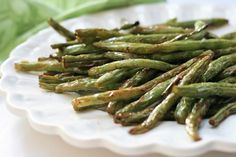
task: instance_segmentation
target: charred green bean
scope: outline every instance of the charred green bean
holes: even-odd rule
[[[169,64],[161,61],[157,61],[148,59],[127,59],[129,60],[116,61],[109,63],[105,64],[101,66],[94,67],[89,70],[89,74],[90,76],[94,76],[110,71],[117,69],[124,68],[151,68],[162,71],[165,71],[173,69],[176,65]]]

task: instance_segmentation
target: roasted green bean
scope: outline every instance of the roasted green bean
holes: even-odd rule
[[[76,39],[74,33],[68,30],[64,27],[62,26],[54,20],[51,18],[48,20],[48,24],[54,29],[61,35],[65,37],[66,39],[70,41],[70,40],[74,40]]]
[[[185,29],[181,27],[174,27],[162,25],[155,25],[153,26],[148,27],[144,27],[138,26],[133,28],[129,30],[130,33],[135,34],[164,34],[181,33],[187,33],[193,31],[190,29]]]
[[[102,52],[104,51],[91,45],[82,44],[78,44],[76,45],[69,46],[65,48],[60,52],[64,55],[75,55],[82,54],[93,53],[97,53]]]
[[[236,86],[235,84],[227,83],[221,83],[207,82],[205,83],[196,83],[188,85],[178,86],[174,87],[173,91],[177,94],[181,96],[193,97],[198,98],[202,98],[212,96],[221,96],[232,97],[236,96]]]
[[[217,79],[223,79],[231,76],[235,76],[236,74],[236,65],[232,65],[234,66],[231,66],[222,71],[217,77]]]
[[[169,21],[166,23],[164,24],[167,25],[177,27],[190,28],[194,28],[194,23],[195,25],[196,21],[202,21],[208,25],[208,26],[213,27],[217,27],[222,26],[228,24],[228,20],[223,18],[212,18],[210,19],[204,19],[194,20],[179,22],[176,21],[177,19]]]
[[[201,139],[201,138],[198,133],[198,130],[202,119],[206,114],[211,104],[217,103],[215,98],[209,98],[207,99],[202,99],[198,101],[200,102],[195,103],[195,104],[191,112],[188,116],[186,120],[186,128],[187,132],[191,138],[195,141],[197,141]]]
[[[119,83],[136,73],[136,72],[140,70],[138,69],[118,69],[114,70],[110,72],[108,72],[99,77],[96,82],[96,86],[98,87],[106,85],[115,83],[119,82]]]
[[[236,76],[230,76],[232,77],[228,77],[224,79],[219,81],[219,82],[232,83],[236,83]]]
[[[236,52],[235,54],[231,54],[223,56],[215,60],[211,63],[210,64],[206,72],[203,76],[203,81],[207,81],[210,80],[226,68],[232,65],[236,64]]]
[[[45,60],[47,61],[34,62],[22,61],[18,63],[15,63],[15,69],[19,71],[45,71],[62,72],[68,72],[82,74],[87,74],[87,70],[84,70],[76,67],[64,68],[62,64],[55,60]]]
[[[161,61],[157,61],[148,59],[127,59],[129,60],[116,61],[109,63],[105,64],[101,66],[94,67],[89,70],[89,74],[90,76],[94,76],[107,72],[117,69],[124,68],[151,68],[162,71],[165,71],[173,69],[177,65],[172,65]]]
[[[226,106],[221,109],[213,116],[209,119],[209,123],[214,127],[216,127],[225,119],[229,116],[229,115],[234,114],[236,113],[236,102],[233,102],[226,105]]]
[[[80,42],[81,41],[83,43],[92,43],[96,41],[104,40],[112,37],[122,36],[126,34],[124,34],[114,30],[100,29],[99,28],[97,29],[91,28],[93,29],[77,29],[76,32],[76,36]]]
[[[104,53],[104,56],[109,59],[116,60],[133,59],[138,58],[145,58],[145,56],[144,56],[133,54],[121,52],[111,52],[113,51]]]
[[[169,53],[177,51],[189,51],[203,49],[220,49],[224,48],[235,47],[236,45],[236,40],[216,39],[209,39],[207,40],[200,40],[202,41],[194,40],[183,40],[171,42],[167,42],[160,44],[155,44],[137,43],[117,42],[100,42],[94,43],[94,46],[98,47],[105,50],[116,51],[120,51],[129,53],[144,54],[165,53]]]

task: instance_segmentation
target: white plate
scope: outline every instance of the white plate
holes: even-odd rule
[[[128,135],[128,128],[122,127],[113,123],[112,119],[105,113],[98,111],[94,111],[83,113],[77,113],[73,111],[71,104],[71,100],[75,95],[56,94],[42,90],[38,86],[38,81],[36,75],[18,72],[14,71],[14,63],[23,59],[34,60],[40,56],[46,56],[51,53],[50,44],[63,41],[63,39],[50,28],[40,31],[40,32],[13,50],[9,58],[3,64],[1,68],[2,72],[1,89],[5,91],[9,109],[15,113],[22,116],[26,116],[33,128],[41,132],[49,134],[56,134],[69,143],[75,146],[82,147],[104,147],[121,154],[132,155],[137,155],[156,152],[174,156],[191,156],[198,155],[213,150],[228,152],[236,152],[236,135],[235,133],[236,127],[235,123],[236,119],[235,115],[229,118],[217,128],[212,130],[205,120],[200,131],[203,140],[199,142],[192,142],[185,132],[185,127],[174,122],[163,122],[156,128],[146,134],[135,136]],[[105,27],[110,28],[119,26],[121,19],[124,18],[131,22],[139,19],[143,24],[151,24],[164,21],[170,18],[177,17],[181,20],[186,20],[199,18],[220,17],[224,17],[230,19],[231,26],[220,29],[217,33],[222,33],[233,30],[233,25],[236,26],[236,12],[235,8],[203,5],[186,6],[159,4],[151,5],[143,5],[86,16],[66,21],[63,24],[72,30],[76,28],[97,27]]]

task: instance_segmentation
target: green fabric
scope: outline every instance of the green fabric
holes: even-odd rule
[[[1,0],[0,11],[0,57],[0,61],[6,59],[9,53],[14,47],[22,42],[32,35],[36,32],[46,27],[47,27],[46,21],[50,16],[60,21],[82,15],[96,12],[109,9],[128,6],[137,4],[148,3],[160,2],[165,0]]]

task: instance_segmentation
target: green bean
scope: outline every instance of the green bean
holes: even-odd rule
[[[157,106],[155,108],[145,121],[139,125],[136,126],[129,131],[129,133],[134,134],[139,134],[144,133],[155,127],[158,122],[163,118],[165,114],[171,107],[177,100],[178,102],[179,96],[178,98],[175,94],[171,93]]]
[[[137,35],[129,35],[118,37],[111,38],[105,41],[106,42],[124,42],[141,43],[158,44],[171,40],[176,37],[183,34],[149,34],[145,35],[139,34]],[[186,39],[198,40],[204,38],[206,36],[207,32],[200,32],[190,36],[187,38]]]
[[[121,60],[130,59],[141,58],[145,58],[145,56],[138,55],[129,53],[119,52],[111,52],[113,51],[104,53],[104,56],[109,59],[116,60]]]
[[[209,118],[213,116],[221,109],[225,106],[227,106],[225,105],[233,100],[235,99],[227,98],[225,101],[225,98],[221,99],[223,98],[215,97],[215,99],[216,99],[214,103],[214,99],[213,101],[214,98],[212,97],[209,98],[205,99],[205,101],[208,99],[212,99],[212,102],[209,106],[209,108],[206,114],[203,118]]]
[[[64,27],[51,18],[48,20],[48,24],[61,35],[65,37],[66,39],[70,41],[70,40],[74,40],[76,39],[74,33],[72,33],[72,32],[68,30]]]
[[[155,73],[155,70],[149,69],[143,68],[145,69],[143,69],[139,71],[129,79],[128,79],[123,83],[121,87],[124,88],[133,87],[141,84],[146,82],[151,79],[152,79]]]
[[[180,96],[175,93],[171,92],[159,105],[155,107],[155,108],[146,120],[141,124],[131,129],[130,132],[132,134],[140,134],[148,131],[156,126],[157,124],[165,115],[170,109],[180,98]],[[209,54],[205,56],[195,64],[193,66],[187,73],[185,76],[185,71],[176,76],[177,77],[182,77],[184,78],[180,81],[179,86],[180,86],[194,82],[204,71],[204,70],[207,65],[208,64],[204,63],[213,57],[213,53],[212,51],[208,51]]]
[[[189,97],[182,97],[180,101],[177,105],[175,112],[175,118],[177,122],[181,124],[185,124],[185,121],[187,117],[191,111],[194,105],[194,103],[196,100],[196,99]]]
[[[26,61],[22,61],[18,63],[15,63],[15,69],[19,71],[57,71],[59,68],[60,72],[62,67],[61,65],[58,61],[52,60],[50,61],[46,60],[48,61],[32,62]]]
[[[70,76],[68,76],[64,75],[66,76],[55,75],[51,76],[53,75],[49,75],[43,74],[44,75],[39,75],[39,82],[50,83],[60,83],[69,82],[74,80],[83,78],[84,76],[79,75],[77,76],[72,76],[74,75]]]
[[[148,59],[128,59],[126,60],[116,61],[99,66],[89,69],[89,74],[90,76],[94,76],[110,71],[121,68],[152,68],[157,70],[166,71],[171,69],[175,67],[176,67],[176,65],[172,65],[161,61],[157,61]]]
[[[219,58],[215,60],[211,63],[210,63],[208,68],[206,72],[203,76],[203,80],[206,81],[210,80],[223,70],[228,67],[232,65],[236,64],[236,54],[229,54],[231,55],[226,55]]]
[[[151,58],[155,60],[159,60],[167,62],[174,62],[190,59],[194,57],[198,56],[204,52],[204,50],[197,50],[193,51],[189,51],[177,52],[170,54],[155,54],[151,55]],[[215,56],[215,58],[221,57],[221,56],[230,54],[235,52],[236,50],[236,48],[234,47],[232,48],[220,49],[214,50]]]
[[[236,112],[236,102],[233,102],[226,105],[226,106],[221,109],[213,116],[209,119],[209,124],[210,124],[214,127],[216,127],[225,119],[230,115],[235,114]]]
[[[63,49],[62,52],[63,55],[77,55],[82,54],[93,53],[97,53],[102,52],[102,50],[91,45],[79,44],[77,45],[75,45],[69,46]]]
[[[52,76],[54,76],[59,77],[57,78],[63,79],[65,77],[69,77],[78,76],[82,76],[80,75],[76,75],[69,73],[58,73]],[[43,73],[49,75],[50,75],[50,73]],[[53,74],[51,74],[51,75],[52,75]]]
[[[59,61],[54,60],[48,61],[49,60],[45,61],[35,62],[22,61],[18,63],[15,63],[15,69],[19,71],[46,71],[63,72],[69,72],[81,74],[87,74],[87,70],[83,70],[76,67],[72,68],[64,68],[61,63],[57,62]]]
[[[51,91],[55,91],[55,89],[58,84],[56,83],[47,83],[39,82],[39,87],[46,90]]]
[[[141,43],[146,43],[157,44],[162,43],[166,41],[168,41],[179,35],[180,34],[151,34],[145,35],[140,34],[136,35],[130,35],[118,37],[111,38],[105,41],[108,42],[117,42],[121,41],[124,42]]]
[[[174,87],[173,92],[181,96],[192,97],[198,98],[202,98],[212,96],[221,96],[232,97],[236,96],[236,86],[235,84],[227,83],[218,83],[209,82],[205,83],[196,83],[188,85],[178,86]]]
[[[95,66],[99,66],[110,62],[110,60],[106,59],[102,59],[100,60],[91,60],[87,61],[73,62],[62,62],[64,68],[71,68],[75,67],[80,68],[90,68]]]
[[[118,80],[121,79],[120,76],[121,75],[125,74],[127,73],[127,69],[117,69],[112,71],[111,71],[104,74],[99,77],[96,81],[96,86],[98,86],[98,87],[102,85],[103,84],[108,84],[112,82],[113,82],[113,78],[117,76],[118,74],[118,77],[119,75]]]
[[[87,61],[92,60],[99,60],[104,59],[104,54],[98,54],[94,53],[96,54],[81,54],[76,56],[66,55],[62,57],[62,62],[66,63],[73,62]]]
[[[129,30],[130,33],[135,34],[166,34],[170,33],[168,34],[177,33],[186,33],[192,31],[189,29],[184,29],[180,27],[162,26],[164,25],[155,25],[153,26],[148,27],[144,27],[138,26],[133,28]]]
[[[124,107],[127,103],[128,102],[122,101],[111,101],[113,102],[109,102],[107,107],[106,110],[109,114],[113,115],[120,109]]]
[[[150,58],[155,60],[159,60],[170,63],[174,63],[187,60],[192,58],[198,56],[204,52],[204,50],[196,50],[194,51],[189,51],[177,52],[169,54],[152,54]],[[214,58],[217,58],[226,55],[231,54],[236,52],[236,48],[234,47],[231,48],[221,49],[214,50],[215,56],[214,54]]]
[[[140,70],[138,69],[118,69],[114,70],[110,72],[108,72],[99,77],[96,82],[96,86],[98,87],[106,85],[115,83],[120,82],[123,80],[124,80],[136,73],[136,72]]]
[[[76,32],[76,36],[78,39],[80,41],[84,43],[92,43],[96,41],[103,40],[113,37],[121,36],[126,35],[115,30],[110,30],[97,28],[93,28],[91,29],[77,29]]]
[[[85,76],[84,75],[80,75],[76,76],[70,75],[72,76],[64,76],[60,77],[59,75],[59,80],[66,82],[75,81],[73,80],[84,78]]]
[[[95,110],[94,109],[98,110],[105,111],[106,109],[107,104],[98,104],[100,105],[88,106],[82,107],[81,106],[80,111]]]
[[[203,38],[209,39],[208,36],[209,36],[209,32],[208,32],[204,30],[198,32],[196,31],[191,33],[183,39],[186,40],[200,40],[205,39]]]
[[[236,76],[230,76],[232,77],[228,77],[224,79],[219,81],[219,82],[232,83],[236,83]]]
[[[127,88],[99,93],[93,95],[89,95],[81,97],[76,98],[72,100],[72,104],[74,108],[74,110],[79,110],[80,106],[87,106],[101,104],[107,103],[113,101],[124,100],[128,100],[137,98],[144,94],[146,91],[150,90],[153,86],[165,81],[173,77],[181,72],[190,66],[197,60],[198,60],[198,57],[196,57],[181,65],[165,73],[142,85],[137,87]]]
[[[142,95],[142,94],[147,90],[140,87],[136,87],[132,88],[128,88],[116,90],[107,91],[107,92],[98,93],[93,95],[89,95],[76,98],[72,100],[72,104],[74,108],[74,110],[79,111],[80,109],[80,107],[90,106],[107,103],[112,101],[125,100],[134,99]]]
[[[231,66],[222,71],[217,77],[217,79],[222,79],[226,78],[230,76],[235,76],[236,74],[236,65],[232,65],[234,66]]]
[[[124,116],[124,118],[119,122],[124,126],[128,126],[137,124],[143,122],[150,114],[153,110],[153,108],[148,108],[142,111],[136,112],[126,113],[124,114],[128,116]],[[170,111],[170,113],[166,114],[164,118],[162,119],[165,121],[174,121],[174,115],[173,111]]]
[[[222,99],[218,102],[221,106],[222,108],[224,105],[225,104],[227,104],[231,102],[236,101],[236,98],[235,97],[231,97],[229,98],[220,98]],[[225,105],[225,106],[226,106],[227,105]]]
[[[128,53],[143,54],[151,54],[156,51],[156,45],[143,43],[135,43],[119,42],[97,42],[93,44],[95,46],[102,49],[110,51],[120,51]]]
[[[96,41],[103,40],[114,37],[124,36],[128,34],[120,33],[119,30],[124,30],[132,28],[139,25],[139,23],[137,20],[135,23],[131,23],[125,24],[118,29],[109,30],[105,29],[98,28],[84,29],[77,29],[76,32],[76,36],[79,41],[83,43],[92,43]]]
[[[228,24],[228,20],[223,18],[212,18],[210,19],[205,19],[193,20],[189,21],[177,22],[176,20],[170,21],[164,24],[166,25],[176,27],[190,28],[194,28],[194,25],[196,21],[202,21],[208,25],[208,26],[213,27],[217,27],[222,26],[226,24]]]
[[[224,70],[223,73],[225,73],[227,75],[232,76],[230,75],[235,75],[236,73],[236,65],[232,65],[234,66],[231,66]]]
[[[207,31],[203,30],[195,30],[197,31],[192,31],[192,32],[185,34],[187,35],[183,34],[181,38],[179,36],[179,41],[180,39],[185,40],[201,40],[205,38],[207,38],[207,37],[209,33]]]
[[[186,129],[189,136],[195,141],[201,140],[201,136],[200,138],[198,131],[202,118],[206,115],[209,108],[211,104],[213,104],[217,102],[218,101],[214,98],[210,98],[206,99],[202,99],[198,101],[200,102],[195,103],[195,104],[191,112],[187,118],[186,121]]]
[[[190,59],[194,57],[198,56],[204,52],[204,50],[197,50],[193,51],[188,51],[178,52],[170,54],[154,54],[150,57],[155,60],[160,60],[165,62],[169,62],[171,63],[176,62],[174,63]]]
[[[118,101],[113,101],[109,102],[106,110],[109,114],[114,115],[117,111],[121,109],[125,106],[131,102],[135,100],[136,99],[128,99],[130,100]],[[117,119],[114,118],[114,121],[117,122],[118,122]]]
[[[216,58],[226,55],[232,54],[236,52],[236,47],[229,47],[231,48],[220,49],[214,50],[215,55],[215,59]]]
[[[204,36],[208,33],[207,32],[203,30],[207,28],[207,24],[202,21],[196,21],[194,25],[194,30],[188,33],[181,34],[166,42],[169,42],[167,43],[172,42],[184,39],[194,39],[196,38],[193,38],[194,35],[195,37],[196,33],[198,38],[197,39],[201,39],[205,37]]]
[[[236,46],[236,41],[232,40],[220,39],[210,39],[208,40],[200,40],[202,41],[194,40],[183,40],[172,42],[168,42],[160,44],[155,44],[137,43],[117,42],[100,42],[94,43],[95,46],[106,50],[113,51],[120,51],[129,53],[142,54],[166,53],[167,53],[179,51],[189,51],[203,49],[218,49],[227,48],[231,47]]]
[[[232,33],[228,33],[220,37],[220,38],[225,39],[235,40],[236,38],[236,32],[230,32]]]
[[[65,43],[60,43],[52,44],[51,47],[53,49],[62,49],[68,46],[70,46],[80,44],[80,42],[78,41],[68,41]]]
[[[56,92],[60,93],[65,92],[73,92],[83,90],[98,90],[98,89],[95,85],[96,79],[88,78],[84,78],[76,80],[73,81],[60,84],[57,86],[56,87]]]
[[[147,118],[151,112],[152,112],[154,108],[147,108],[141,111],[137,112],[135,112],[123,113],[119,120],[117,121],[120,123],[124,126],[130,125],[141,122]],[[116,121],[118,120],[116,119],[115,119]]]
[[[185,70],[183,75],[177,76],[173,79],[170,83],[161,94],[162,97],[166,97],[170,92],[171,94],[171,91],[173,87],[174,86],[178,84],[182,78],[182,76],[189,72],[189,69],[188,69],[186,70]]]

